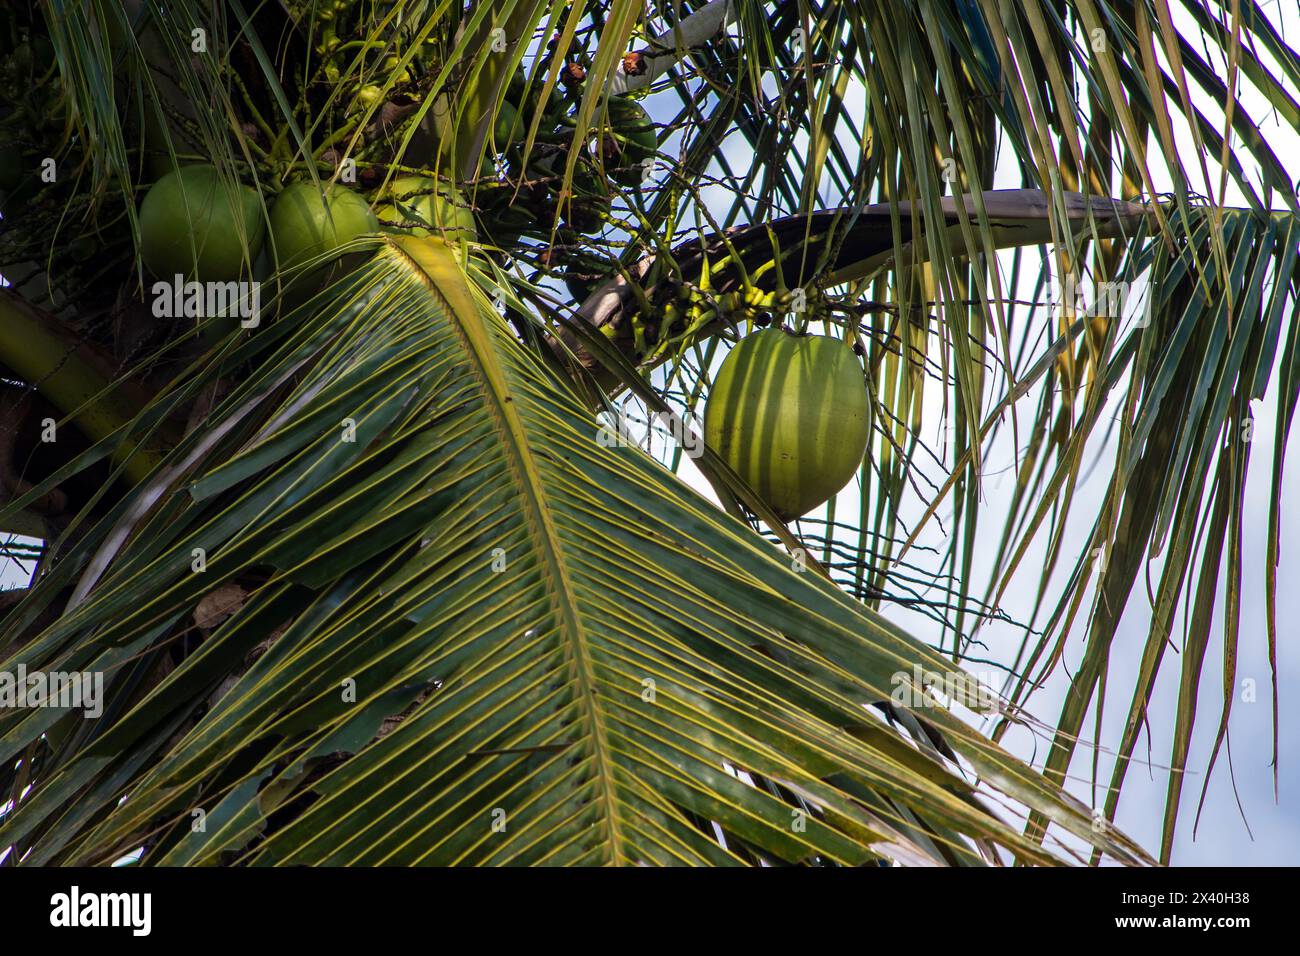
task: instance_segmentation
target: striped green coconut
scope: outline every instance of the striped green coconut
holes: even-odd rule
[[[840,340],[822,336],[797,336],[772,327],[745,337],[724,359],[705,409],[705,440],[785,521],[801,516],[829,499],[848,483],[862,464],[869,437],[869,408],[862,367],[850,347]]]

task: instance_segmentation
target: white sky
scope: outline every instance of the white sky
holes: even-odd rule
[[[1283,506],[1281,527],[1282,555],[1278,573],[1279,799],[1274,803],[1271,761],[1271,695],[1265,636],[1263,563],[1277,398],[1272,396],[1254,409],[1255,435],[1247,483],[1242,606],[1237,665],[1238,690],[1230,725],[1234,794],[1225,744],[1214,773],[1198,833],[1193,839],[1193,823],[1222,702],[1222,634],[1217,627],[1205,656],[1194,735],[1172,859],[1173,864],[1262,865],[1300,864],[1300,776],[1295,763],[1300,669],[1288,623],[1300,619],[1300,590],[1288,586],[1300,567],[1294,543],[1300,540],[1300,511]],[[1120,803],[1117,824],[1155,853],[1160,844],[1170,751],[1182,656],[1166,652],[1149,712],[1149,735],[1141,736]],[[1150,618],[1150,608],[1139,578],[1112,646],[1111,691],[1100,737],[1103,747],[1118,744]],[[1004,428],[987,452],[981,525],[995,542],[1014,484],[1012,430]],[[1066,573],[1086,544],[1110,473],[1103,463],[1077,490],[1059,564]],[[1083,650],[1087,613],[1072,631],[1063,666],[1031,701],[1030,711],[1051,727]],[[1248,88],[1242,91],[1240,104],[1258,121],[1285,167],[1294,174],[1300,166],[1300,138],[1269,116],[1262,98]],[[1038,574],[1045,563],[1046,541],[1040,536],[1021,564],[1020,587],[1013,584],[1000,605],[1015,621],[1030,619]],[[1014,658],[1023,633],[1010,625],[993,623],[978,632],[991,659],[1009,664]],[[1199,182],[1191,135],[1181,127],[1176,140],[1195,189],[1218,196],[1219,168],[1210,157],[1210,184]],[[1089,784],[1091,752],[1081,745],[1071,766],[1073,792],[1090,805],[1100,806],[1104,796],[1093,797]],[[882,609],[925,641],[938,642],[939,626],[915,612],[886,605]],[[1003,740],[1012,751],[1041,765],[1051,741],[1018,731]],[[1300,36],[1300,5],[1279,2],[1273,23],[1293,47]],[[927,392],[924,433],[933,446],[944,421],[940,390]],[[1285,503],[1300,500],[1300,452],[1288,457],[1283,483]],[[736,136],[724,148],[734,171],[744,171],[749,147]],[[860,495],[855,481],[840,497],[836,515],[851,521]],[[1151,167],[1158,191],[1173,185],[1156,145],[1152,144]],[[1004,147],[996,186],[1023,186]],[[679,471],[687,481],[712,499],[711,489],[686,457]],[[1095,440],[1084,459],[1109,461],[1115,450]],[[1032,417],[1032,395],[1019,406],[1022,446]],[[933,521],[917,543],[941,547],[945,541]],[[1258,687],[1257,703],[1243,703],[1240,682],[1251,678]],[[726,210],[727,196],[719,187],[707,198],[717,214]],[[1231,181],[1224,198],[1228,205],[1247,205],[1244,197]],[[1016,293],[1017,298],[1032,299],[1034,275],[1027,275]],[[1103,750],[1098,778],[1102,787],[1108,785],[1111,765]],[[862,115],[863,89],[849,92],[855,115]],[[1221,115],[1203,98],[1197,105],[1214,120]],[[1092,735],[1096,716],[1090,713],[1082,733]],[[940,484],[945,476],[932,466],[928,477]],[[1174,642],[1181,643],[1181,617],[1175,623]],[[951,506],[939,512],[950,527]],[[1035,321],[1047,321],[1046,308],[1035,313]],[[841,197],[824,194],[829,206]]]

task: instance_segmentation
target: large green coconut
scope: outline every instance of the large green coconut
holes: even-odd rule
[[[795,336],[773,327],[745,337],[725,358],[710,394],[705,413],[705,441],[785,520],[797,518],[833,497],[861,467],[869,436],[869,405],[861,365],[849,346],[840,340],[821,336]]]
[[[244,186],[231,187],[212,165],[191,165],[164,175],[148,190],[140,210],[141,254],[148,269],[166,279],[178,274],[199,281],[222,282],[236,280],[248,272],[246,262],[256,258],[264,243],[265,225],[256,191]]]
[[[297,265],[338,248],[356,238],[377,231],[378,224],[365,199],[358,193],[338,184],[324,184],[324,191],[313,183],[304,181],[287,186],[274,203],[270,214],[271,233],[280,268]]]
[[[384,201],[376,207],[375,214],[382,223],[385,231],[423,237],[439,232],[450,242],[457,243],[462,239],[470,243],[477,240],[477,231],[473,214],[452,185],[444,180],[409,174],[395,179],[384,194]],[[420,225],[421,221],[430,225],[433,229]],[[402,207],[415,215],[409,215]]]

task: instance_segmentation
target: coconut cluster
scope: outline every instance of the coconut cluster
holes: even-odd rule
[[[261,198],[252,188],[226,180],[213,165],[200,164],[183,167],[163,176],[149,189],[140,208],[141,254],[146,265],[155,275],[204,282],[226,282],[267,273],[272,265],[284,271],[326,258],[357,238],[380,231],[421,236],[440,234],[453,243],[476,241],[474,214],[447,180],[417,175],[400,176],[372,200],[343,184],[302,181],[289,184],[273,201],[266,216]]]

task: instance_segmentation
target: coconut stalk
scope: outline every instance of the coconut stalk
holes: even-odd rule
[[[825,287],[868,278],[891,264],[900,250],[895,248],[894,223],[899,222],[902,255],[928,261],[930,247],[923,232],[911,233],[913,206],[908,200],[785,217],[765,223],[739,227],[686,242],[672,250],[680,275],[694,277],[707,256],[713,290],[720,294],[740,288],[743,278],[773,260],[773,242],[782,250],[796,250],[803,244],[824,243],[845,222],[844,233],[818,284]],[[1046,244],[1061,240],[1062,227],[1078,233],[1086,229],[1096,238],[1114,238],[1130,233],[1151,216],[1152,208],[1138,204],[1071,193],[1063,194],[1064,214],[1052,208],[1050,194],[1034,189],[988,190],[978,196],[988,218],[994,249]],[[658,257],[651,253],[597,287],[578,309],[577,319],[601,331],[621,353],[636,361],[632,322],[659,290],[657,284],[641,285]],[[961,220],[975,220],[978,206],[975,194],[958,197],[943,197],[942,206],[949,247],[958,256],[985,249],[967,250]],[[600,363],[583,349],[579,339],[564,329],[556,346],[561,353],[571,352],[607,386],[614,387],[619,383],[598,370]],[[659,364],[663,358],[640,363],[645,372]],[[764,281],[771,283],[773,273],[769,269]]]

